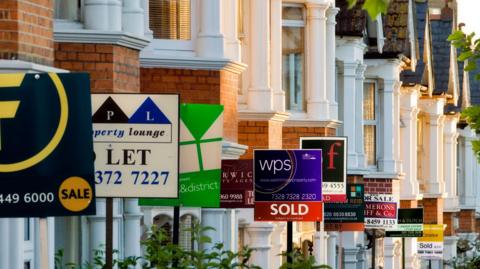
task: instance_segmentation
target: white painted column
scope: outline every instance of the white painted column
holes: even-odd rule
[[[323,241],[323,237],[324,237],[321,231],[316,231],[313,236],[313,253],[317,264],[324,264],[324,255],[322,255]]]
[[[224,219],[226,215],[226,209],[212,208],[203,208],[202,211],[201,223],[202,227],[211,227],[216,230],[209,230],[204,233],[207,236],[211,238],[211,243],[206,243],[202,245],[202,249],[211,249],[214,245],[216,243],[220,242],[224,242],[224,229],[227,227],[224,227]]]
[[[250,0],[249,4],[250,8],[250,29],[249,34],[250,60],[248,64],[250,83],[247,97],[248,109],[253,111],[262,112],[272,111],[273,107],[273,96],[270,84],[270,5],[269,1]]]
[[[417,178],[417,116],[419,111],[417,107],[418,93],[415,89],[403,91],[401,97],[401,114],[400,118],[404,125],[402,132],[401,140],[400,144],[402,145],[400,152],[401,152],[401,158],[403,162],[403,171],[405,175],[403,180],[401,180],[400,197],[401,200],[413,200],[418,198],[419,192],[419,184]]]
[[[54,217],[48,217],[47,220],[47,227],[48,233],[47,237],[48,241],[48,248],[47,252],[48,258],[48,264],[50,269],[55,269],[55,222]],[[21,240],[23,240],[23,229],[20,230],[22,230],[21,235]],[[22,259],[23,261],[23,256]]]
[[[85,0],[85,8],[84,25],[86,29],[93,30],[116,31],[122,31],[122,3],[118,0]]]
[[[445,192],[448,194],[444,202],[444,210],[447,211],[458,210],[459,202],[458,204],[457,185],[457,141],[458,135],[456,127],[458,122],[458,115],[449,115],[445,117],[443,133],[444,131],[443,148],[444,146],[443,167],[445,183]]]
[[[10,224],[9,235],[9,239],[6,241],[9,243],[10,253],[9,251],[10,264],[9,269],[23,269],[24,257],[24,218],[13,218],[9,220]]]
[[[435,114],[429,113],[427,117],[428,124],[429,128],[429,150],[428,154],[429,158],[429,170],[428,177],[426,182],[428,194],[438,195],[442,195],[445,188],[444,186],[443,173],[442,169],[443,163],[442,156],[443,150],[443,122],[444,118],[443,113],[437,113]]]
[[[224,245],[226,250],[229,250],[234,252],[238,252],[238,213],[239,209],[227,209],[225,213],[226,213],[225,223],[224,236]]]
[[[145,31],[144,11],[141,6],[141,2],[144,0],[123,0],[123,4],[122,15],[123,15],[122,22],[122,27],[123,31],[134,34],[138,36],[143,36]]]
[[[457,256],[457,242],[459,238],[460,237],[454,236],[445,236],[444,239],[444,254],[443,256],[444,260],[450,260],[455,257]],[[453,268],[449,266],[445,266],[445,268],[451,269]]]
[[[282,87],[282,0],[271,0],[270,2],[271,14],[270,18],[271,28],[270,58],[271,62],[271,86],[273,90],[274,94],[274,111],[285,112],[285,93]]]
[[[153,32],[150,28],[150,24],[149,5],[149,0],[141,0],[141,7],[144,11],[144,35],[146,38],[153,39]]]
[[[464,184],[462,202],[463,200],[462,207],[474,209],[476,205],[475,201],[476,197],[476,192],[474,184],[475,179],[474,174],[474,169],[476,166],[476,160],[474,156],[472,147],[472,143],[475,139],[474,132],[468,127],[464,131],[464,138],[464,168],[463,174],[464,176]]]
[[[358,168],[362,169],[366,168],[366,163],[364,151],[364,131],[363,124],[364,126],[363,117],[364,86],[364,82],[365,78],[364,75],[367,65],[363,64],[359,64],[356,70],[355,91],[355,108],[356,106],[355,123],[356,134],[355,138],[356,140],[355,144],[356,148],[355,150],[357,155],[358,164]]]
[[[358,260],[357,256],[360,250],[358,246],[357,247],[357,242],[361,233],[362,237],[362,241],[363,239],[363,231],[362,233],[358,232],[341,232],[341,244],[344,249],[344,269],[357,269],[357,266]]]
[[[417,238],[405,238],[405,246],[404,244],[405,250],[405,269],[418,269],[419,267],[420,260],[417,255]]]
[[[225,58],[225,43],[224,36],[222,32],[222,20],[223,16],[222,11],[222,0],[200,0],[200,31],[197,37],[197,51],[199,57]]]
[[[383,150],[381,155],[379,159],[379,167],[380,171],[388,173],[394,173],[396,170],[395,154],[394,150],[395,146],[394,142],[395,128],[395,121],[398,121],[398,118],[395,118],[394,107],[394,97],[396,89],[399,85],[399,81],[388,79],[384,79],[384,85],[383,90],[379,91],[380,99],[383,115],[382,120],[383,138]]]
[[[336,262],[337,258],[337,253],[336,248],[337,242],[338,232],[330,232],[328,233],[329,235],[327,245],[327,265],[328,265],[333,268],[337,268]]]
[[[245,227],[247,232],[249,236],[249,246],[253,251],[250,259],[251,263],[261,267],[265,269],[271,268],[271,261],[269,258],[271,254],[271,250],[270,237],[274,229],[274,225],[270,223],[266,222],[255,222],[250,224]]]
[[[286,238],[285,234],[286,230],[286,223],[284,222],[278,222],[274,224],[275,226],[273,231],[271,235],[271,253],[273,254],[274,258],[275,259],[272,259],[270,264],[271,268],[279,268],[282,264],[282,259],[283,257],[278,255],[276,257],[275,254],[279,254],[283,252],[281,251],[286,251],[286,249],[282,249],[282,248],[284,244],[283,244]]]
[[[306,63],[307,79],[306,84],[307,100],[307,114],[309,119],[316,120],[325,120],[329,119],[328,110],[329,112],[329,103],[327,99],[327,83],[326,46],[326,10],[329,5],[312,2],[307,1],[306,5],[307,11],[307,23],[306,27],[307,31],[307,46]]]
[[[401,258],[400,252],[401,250],[401,243],[398,241],[401,239],[389,237],[385,237],[384,240],[384,268],[387,269],[400,269],[401,267],[401,263],[399,258]]]
[[[109,30],[109,26],[108,11],[109,6],[108,4],[109,0],[85,0],[84,7],[85,12],[84,19],[84,25],[86,29],[95,30]]]
[[[109,30],[112,31],[122,31],[122,5],[121,0],[108,0],[108,10]],[[134,1],[132,0],[126,0],[129,1]]]
[[[89,249],[89,253],[90,261],[92,261],[93,255],[93,251],[100,248],[100,247],[105,245],[106,239],[106,231],[105,229],[106,225],[105,221],[106,211],[106,198],[96,198],[96,210],[97,214],[94,216],[88,216],[87,218],[89,222],[90,228],[90,235],[89,242],[90,246]]]
[[[338,104],[336,100],[336,87],[335,82],[337,79],[335,69],[336,42],[335,37],[335,28],[336,22],[335,18],[340,9],[331,7],[327,9],[326,16],[327,16],[326,37],[326,46],[327,44],[326,53],[326,76],[327,98],[329,102],[329,118],[333,120],[338,120]]]
[[[400,147],[401,149],[400,126],[400,89],[402,84],[403,83],[399,81],[394,89],[394,107],[393,105],[394,113],[394,137],[393,135],[394,143],[394,156],[396,170],[394,171],[401,174],[403,169],[402,165],[401,152]]]
[[[138,257],[141,256],[141,246],[140,242],[141,238],[141,227],[140,220],[143,215],[138,204],[138,199],[134,199],[126,198],[124,201],[124,237],[125,235],[124,244],[124,251],[125,257],[134,256]],[[137,265],[137,268],[140,268],[140,265]]]
[[[0,268],[9,268],[10,253],[11,249],[10,244],[10,230],[9,232],[10,227],[9,222],[10,224],[10,219],[6,218],[0,218],[0,235],[2,239],[0,241]]]
[[[348,169],[354,168],[354,169],[358,168],[358,162],[356,150],[356,131],[355,116],[357,111],[356,108],[356,96],[357,92],[355,86],[356,88],[356,71],[358,64],[356,63],[343,63],[343,107],[343,128],[344,132],[343,135],[348,137],[348,152],[347,165]]]

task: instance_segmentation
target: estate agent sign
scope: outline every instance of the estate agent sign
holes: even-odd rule
[[[93,161],[92,129],[89,78],[87,74],[67,74],[43,73],[41,74],[0,74],[0,217],[39,217],[95,214],[95,191],[93,179],[94,170]]]
[[[395,227],[397,223],[397,219],[398,199],[394,195],[390,194],[365,194],[365,228],[368,229],[372,228],[381,229],[386,229]]]
[[[346,191],[346,171],[347,137],[302,137],[300,140],[300,147],[303,149],[321,149],[323,158],[323,173],[322,184],[323,200],[325,203],[334,202],[345,202],[347,198]]]
[[[252,158],[247,160],[222,160],[221,194],[220,198],[221,198],[220,206],[223,208],[252,208],[254,204],[253,177],[253,162]]]
[[[254,218],[258,221],[322,221],[322,184],[321,180],[322,176],[321,165],[322,159],[321,150],[254,150],[254,175],[255,201]]]
[[[178,198],[178,135],[179,95],[113,94],[92,94],[93,116],[93,135],[95,155],[95,180],[98,197],[151,197]]]
[[[443,259],[443,235],[444,231],[443,224],[424,224],[424,228],[423,237],[418,238],[417,247],[417,252],[419,256],[423,259],[434,260],[439,260]]]
[[[364,223],[364,212],[365,208],[364,195],[364,186],[361,184],[347,184],[347,202],[332,202],[324,204],[324,211],[325,231],[363,231],[365,226]]]
[[[196,104],[182,104],[180,107],[180,170],[179,199],[140,199],[140,205],[147,206],[179,206],[202,207],[220,207],[220,201],[221,156],[223,135],[223,105]]]
[[[398,211],[398,222],[396,226],[392,229],[386,229],[386,237],[423,237],[423,208],[409,208],[404,209],[400,208]]]

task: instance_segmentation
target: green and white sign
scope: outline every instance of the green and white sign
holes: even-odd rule
[[[221,154],[223,135],[223,105],[193,104],[181,104],[180,109],[180,172],[179,199],[140,199],[139,204],[142,206],[178,206],[201,207],[219,207],[220,199],[221,159]]]

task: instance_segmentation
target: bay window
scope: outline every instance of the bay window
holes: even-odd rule
[[[149,18],[150,28],[153,32],[154,38],[159,39],[184,40],[191,40],[191,0],[149,0]]]
[[[305,59],[304,55],[305,41],[305,12],[303,6],[292,4],[285,4],[282,9],[282,87],[286,97],[286,109],[288,110],[305,111],[305,97],[304,74]]]
[[[378,100],[377,83],[373,81],[366,80],[364,84],[363,95],[364,93],[363,106],[364,135],[364,146],[365,158],[367,167],[376,167],[377,163],[377,135],[378,127],[377,129],[378,121]]]

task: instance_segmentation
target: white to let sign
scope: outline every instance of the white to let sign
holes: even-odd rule
[[[95,156],[95,173],[96,193],[98,197],[123,197],[178,198],[178,179],[179,149],[178,145],[179,115],[179,96],[174,94],[92,94],[93,126],[93,136]]]

